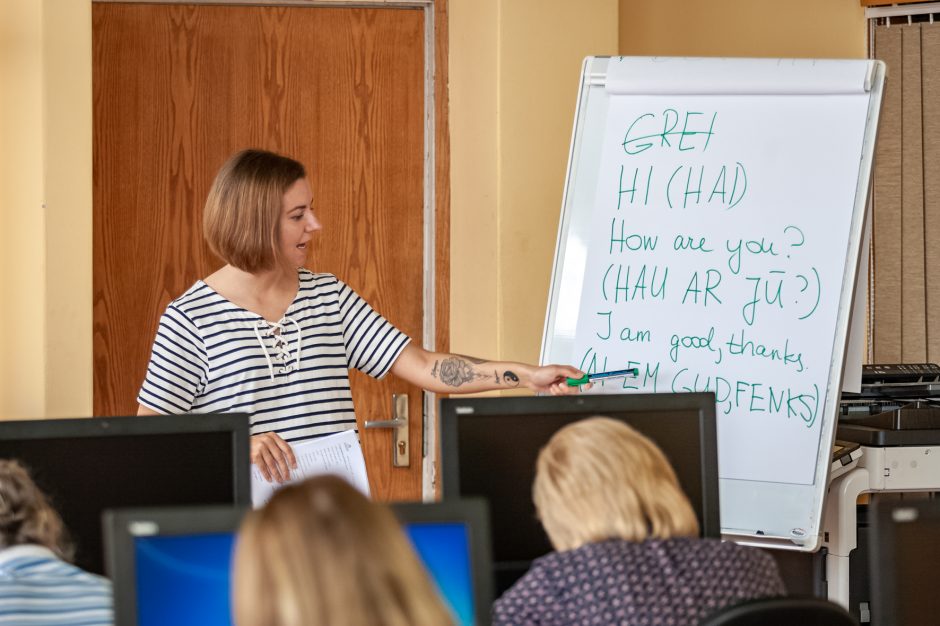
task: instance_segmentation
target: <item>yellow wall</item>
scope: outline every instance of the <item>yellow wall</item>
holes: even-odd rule
[[[0,296],[0,418],[89,415],[91,411],[91,91],[90,4],[71,0],[2,0],[0,7],[0,219]]]
[[[451,349],[465,354],[494,356],[500,354],[498,339],[499,256],[497,252],[499,225],[498,199],[499,145],[497,129],[499,57],[498,26],[500,0],[450,0],[448,7],[449,19],[449,92],[451,195]]]
[[[92,415],[92,86],[91,3],[72,0],[44,0],[44,56],[45,188],[46,332],[45,415],[52,417],[74,417]]]
[[[730,55],[814,57],[859,57],[865,54],[865,23],[857,0],[593,0],[450,0],[450,95],[452,188],[451,347],[472,354],[530,361],[538,359],[581,57],[589,54]],[[91,194],[91,6],[88,0],[0,0],[0,311],[0,417],[88,415],[92,407]]]
[[[857,0],[703,0],[620,0],[620,54],[648,56],[733,56],[819,58],[864,58],[867,53],[867,34],[863,8]]]
[[[40,415],[44,409],[46,355],[45,350],[44,254],[43,167],[44,154],[42,109],[43,43],[42,21],[43,8],[41,3],[4,0],[0,7],[0,154],[0,259],[2,302],[0,313],[0,398],[3,416]]]

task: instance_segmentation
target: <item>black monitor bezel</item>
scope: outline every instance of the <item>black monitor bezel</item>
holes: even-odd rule
[[[874,501],[872,505],[871,526],[868,541],[871,582],[871,609],[872,623],[887,626],[898,623],[899,609],[898,591],[902,589],[903,581],[899,579],[896,555],[897,536],[906,522],[896,520],[893,515],[900,509],[911,509],[916,511],[916,521],[926,521],[940,529],[940,500],[928,500]]]
[[[102,514],[102,524],[104,531],[105,559],[107,573],[113,585],[115,624],[121,626],[137,626],[138,622],[136,583],[136,563],[134,557],[134,539],[142,534],[131,532],[131,526],[141,524],[155,524],[158,530],[146,536],[169,536],[220,533],[230,533],[236,535],[243,519],[249,509],[245,507],[217,505],[130,509],[109,509]]]
[[[457,420],[483,416],[492,416],[518,414],[527,416],[568,414],[578,414],[582,419],[590,415],[604,415],[624,412],[658,411],[698,411],[699,439],[703,447],[701,456],[702,486],[702,522],[700,532],[703,537],[720,538],[718,451],[715,395],[710,392],[691,392],[687,393],[606,394],[590,394],[566,396],[526,396],[490,398],[445,398],[440,401],[441,439],[442,495],[444,499],[467,497],[460,493],[459,459],[457,435]],[[527,485],[523,493],[528,494],[531,487]]]
[[[470,556],[472,573],[475,620],[477,626],[486,626],[490,625],[493,597],[492,562],[490,536],[489,511],[487,502],[481,498],[465,498],[437,502],[411,503],[398,502],[389,504],[402,525],[413,523],[465,523],[469,526]]]
[[[250,427],[248,414],[238,413],[226,414],[189,414],[117,417],[68,418],[34,420],[0,421],[0,441],[81,438],[121,436],[139,436],[215,432],[230,432],[232,446],[233,506],[251,506],[250,451]]]

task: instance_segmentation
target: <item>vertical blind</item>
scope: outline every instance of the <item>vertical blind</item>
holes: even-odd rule
[[[920,22],[898,24],[887,22],[873,25],[873,57],[886,62],[887,75],[874,162],[871,297],[870,306],[870,360],[875,363],[905,363],[940,362],[940,23]]]

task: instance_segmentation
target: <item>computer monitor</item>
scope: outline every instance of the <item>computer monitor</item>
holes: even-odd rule
[[[230,574],[237,530],[247,509],[221,506],[194,506],[159,509],[128,509],[107,511],[104,516],[104,524],[108,571],[114,586],[115,624],[123,626],[228,626],[232,624],[230,592]]]
[[[925,500],[877,501],[874,505],[874,513],[869,534],[869,545],[871,581],[871,612],[873,625],[882,626],[935,623],[940,612],[940,596],[936,591],[936,569],[940,559],[940,499]]]
[[[50,498],[52,504],[61,515],[76,549],[75,562],[80,568],[104,575],[101,514],[107,508],[165,506],[193,504],[250,505],[249,425],[247,416],[242,414],[207,414],[78,419],[36,420],[0,422],[0,458],[19,460],[27,467],[36,483]]]
[[[489,624],[493,592],[492,588],[489,523],[486,501],[479,499],[465,499],[435,503],[395,503],[392,508],[442,596],[455,617],[457,626],[469,626]]]
[[[106,512],[104,519],[108,572],[114,583],[115,623],[124,626],[155,626],[169,624],[176,626],[230,626],[232,622],[230,603],[230,576],[236,532],[247,509],[228,507],[173,507],[162,509],[115,510]],[[484,625],[489,623],[491,598],[488,522],[485,502],[469,500],[444,503],[398,503],[392,508],[460,626]]]
[[[483,497],[489,502],[493,543],[493,557],[496,594],[502,593],[527,570],[532,560],[551,551],[551,545],[536,517],[531,492],[538,453],[556,431],[566,425],[591,416],[602,415],[623,421],[650,438],[663,450],[675,469],[679,482],[695,510],[703,537],[720,537],[715,399],[712,393],[658,394],[599,394],[552,397],[452,398],[441,400],[442,478],[444,501],[454,498]]]

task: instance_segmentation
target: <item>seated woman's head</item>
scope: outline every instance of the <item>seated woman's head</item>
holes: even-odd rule
[[[450,625],[452,621],[393,514],[386,506],[371,502],[339,477],[323,476],[281,488],[264,507],[249,514],[241,529],[236,552],[233,590],[235,621],[240,626],[299,626],[372,624],[382,626],[428,626]]]
[[[70,561],[73,555],[73,548],[68,540],[65,528],[60,516],[50,504],[46,496],[34,482],[25,468],[17,461],[0,459],[0,549],[21,545],[30,544],[43,546],[51,550],[61,558]]]
[[[558,550],[570,550],[588,543],[612,539],[639,541],[649,538],[664,538],[698,535],[698,525],[693,509],[679,486],[674,472],[665,456],[653,442],[623,422],[603,417],[592,417],[569,425],[558,431],[540,452],[537,462],[533,496],[538,515],[554,547]]]

